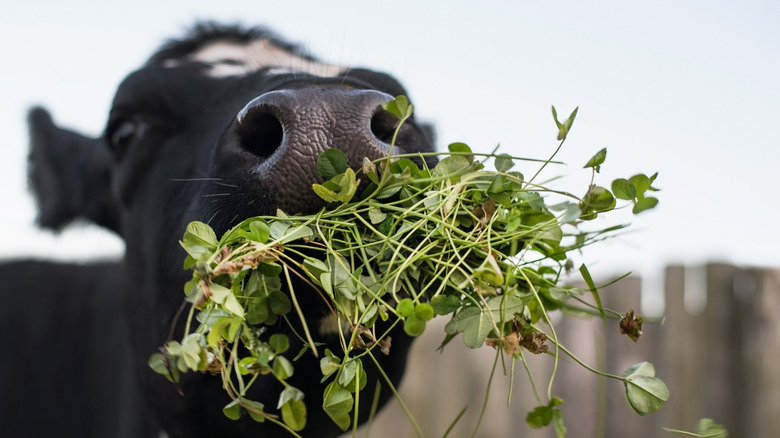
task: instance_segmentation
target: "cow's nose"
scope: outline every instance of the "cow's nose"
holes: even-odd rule
[[[266,93],[249,102],[237,115],[237,121],[241,131],[241,147],[265,159],[278,155],[280,160],[288,153],[297,159],[311,156],[314,160],[324,149],[337,148],[345,153],[353,166],[360,165],[364,157],[376,159],[387,155],[390,141],[398,120],[381,107],[393,97],[379,91],[314,87],[310,88],[279,90]]]
[[[389,95],[373,90],[315,87],[270,91],[249,102],[237,115],[236,126],[240,147],[260,158],[253,174],[262,185],[273,204],[289,213],[310,211],[322,204],[316,197],[311,188],[312,184],[323,181],[317,172],[316,161],[319,154],[329,148],[336,148],[344,152],[348,160],[348,165],[354,168],[361,166],[364,158],[377,159],[388,155],[390,142],[398,120],[381,106],[393,98]]]

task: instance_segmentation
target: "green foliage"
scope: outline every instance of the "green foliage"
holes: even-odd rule
[[[562,404],[563,400],[554,396],[547,405],[538,406],[526,415],[526,424],[530,427],[537,429],[547,426],[553,421],[557,437],[561,438],[565,436],[567,430],[563,424],[563,420],[562,411],[555,406]]]
[[[659,379],[655,377],[655,370],[652,364],[648,362],[642,362],[634,365],[625,371],[623,375],[627,400],[632,409],[639,415],[645,415],[659,410],[668,399],[669,393],[665,384]]]
[[[674,429],[664,428],[666,431],[679,434],[701,438],[728,438],[728,431],[721,425],[715,424],[713,420],[708,418],[701,418],[694,427],[694,432],[690,432]]]
[[[559,130],[557,138],[560,142],[561,141],[565,140],[569,132],[576,117],[578,111],[578,107],[574,109],[568,118],[562,123],[558,120],[557,112],[554,106],[552,108],[552,112],[554,120]]]
[[[343,153],[332,148],[322,153],[316,162],[323,181],[312,188],[329,206],[312,215],[256,217],[239,222],[219,239],[207,224],[191,222],[180,243],[188,253],[185,268],[192,270],[192,280],[185,285],[186,300],[192,304],[182,342],[170,341],[149,359],[149,367],[176,383],[182,373],[196,371],[220,375],[231,402],[223,410],[233,420],[247,413],[257,421],[273,421],[294,435],[305,427],[307,414],[321,394],[306,394],[289,384],[297,359],[319,360],[323,385],[321,408],[343,431],[354,425],[356,400],[368,380],[362,362],[375,361],[375,354],[393,354],[386,327],[401,323],[407,336],[417,336],[425,332],[427,322],[438,316],[450,317],[442,347],[459,335],[468,348],[493,346],[517,361],[526,352],[556,356],[562,351],[579,362],[557,339],[547,312],[560,308],[578,314],[595,313],[604,318],[622,316],[603,308],[598,289],[584,264],[578,269],[595,300],[594,307],[577,298],[584,291],[561,284],[573,264],[572,254],[624,227],[620,225],[593,230],[590,221],[616,208],[617,200],[633,202],[635,213],[654,207],[646,194],[657,176],[638,175],[612,182],[612,191],[592,183],[582,198],[532,183],[540,168],[529,181],[512,169],[528,160],[503,154],[476,154],[464,143],[452,143],[433,169],[426,166],[420,156],[394,156],[376,161],[364,160],[356,172]],[[313,338],[291,279],[297,277],[319,291],[333,312],[334,327],[340,327],[342,351],[319,350],[322,340]],[[642,363],[620,376],[607,375],[624,383],[629,404],[641,415],[658,409],[669,395],[649,363]],[[549,404],[535,408],[525,420],[532,428],[553,424],[559,437],[566,435],[558,398],[548,396]],[[258,377],[278,379],[282,386],[275,412],[246,397]],[[306,345],[302,352],[289,351],[290,339],[279,331],[279,324],[290,324],[290,316],[302,322],[302,330],[286,330]],[[405,121],[414,109],[404,97],[386,103],[385,109]],[[562,145],[571,128],[577,109],[561,124],[552,108]],[[607,159],[604,148],[584,166],[596,174]],[[495,171],[485,168],[488,160],[493,160]],[[548,354],[549,340],[557,349]]]

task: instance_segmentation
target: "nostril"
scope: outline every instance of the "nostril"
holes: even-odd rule
[[[248,151],[260,157],[269,157],[281,146],[283,139],[283,128],[281,123],[271,107],[267,105],[258,105],[246,109],[239,114],[238,121],[240,128],[240,139],[242,147]]]
[[[380,106],[379,106],[370,121],[370,128],[372,133],[376,138],[385,143],[390,144],[397,126],[399,119]]]

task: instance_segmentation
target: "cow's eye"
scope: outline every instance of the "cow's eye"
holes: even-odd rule
[[[143,124],[137,120],[127,119],[116,124],[114,128],[110,130],[110,145],[116,156],[121,156],[128,147],[142,136],[143,132]]]

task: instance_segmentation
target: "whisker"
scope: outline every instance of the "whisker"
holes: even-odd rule
[[[215,193],[213,194],[208,194],[202,195],[203,198],[214,197],[225,196],[229,196],[233,194],[231,193]]]
[[[214,219],[215,219],[218,214],[220,213],[221,209],[218,209],[209,219],[207,222],[208,224],[212,224]]]

